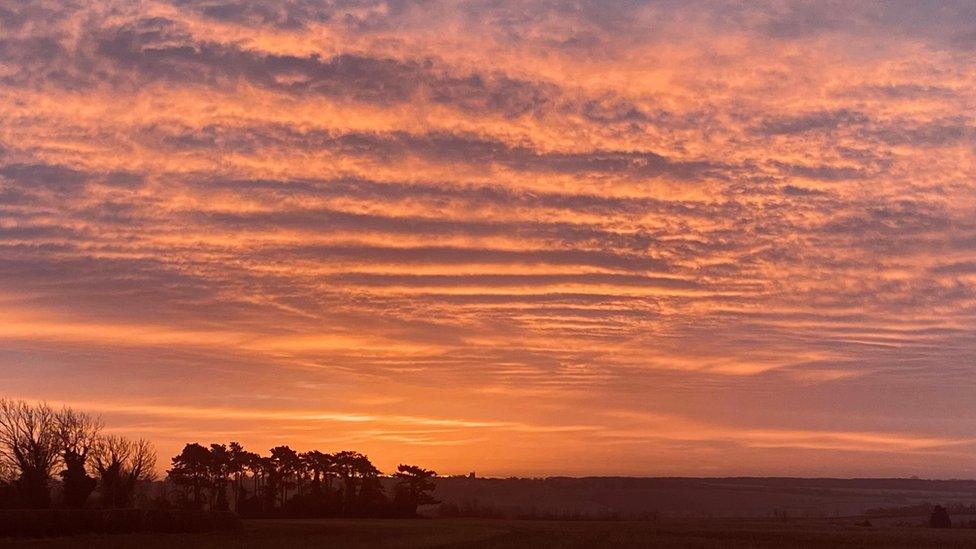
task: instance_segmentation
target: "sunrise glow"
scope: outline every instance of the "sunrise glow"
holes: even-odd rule
[[[705,11],[697,2],[344,2],[184,0],[0,2],[0,384],[6,397],[62,403],[105,417],[111,433],[150,438],[167,460],[189,441],[240,441],[261,450],[286,442],[299,449],[359,449],[386,471],[402,460],[449,473],[496,475],[770,475],[973,476],[976,472],[976,122],[976,10],[971,3],[817,3],[729,2]]]

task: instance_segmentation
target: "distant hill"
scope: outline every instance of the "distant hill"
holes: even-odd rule
[[[766,478],[758,477],[708,478],[553,477],[545,478],[504,478],[445,477],[438,480],[435,496],[443,502],[439,512],[464,516],[582,518],[757,517],[823,517],[863,515],[871,511],[876,515],[884,508],[896,514],[912,507],[922,514],[927,506],[938,503],[962,508],[976,503],[976,481],[971,480]]]

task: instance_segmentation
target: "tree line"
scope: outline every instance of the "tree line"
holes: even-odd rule
[[[243,516],[283,516],[306,517],[347,516],[416,516],[417,506],[439,503],[431,494],[435,487],[436,472],[417,466],[400,464],[392,475],[392,498],[386,494],[382,474],[365,455],[354,451],[327,453],[316,450],[298,452],[287,446],[276,446],[265,456],[246,450],[237,441],[229,444],[211,444],[207,447],[196,443],[186,445],[180,454],[174,457],[167,477],[178,487],[177,501],[180,506],[199,509],[225,510],[233,509]]]
[[[98,490],[100,506],[107,508],[131,507],[137,484],[155,479],[156,452],[147,440],[132,440],[102,432],[104,427],[101,419],[66,407],[55,409],[46,404],[34,404],[19,400],[0,398],[0,507],[46,508],[52,505],[51,487],[55,474],[61,479],[63,506],[71,508],[86,507],[94,491]]]
[[[418,506],[439,503],[431,494],[435,487],[436,472],[418,466],[402,464],[386,478],[365,455],[354,451],[327,453],[315,450],[300,453],[287,446],[277,446],[264,456],[247,450],[236,441],[229,444],[188,444],[173,459],[165,477],[175,489],[172,497],[155,498],[153,506],[234,511],[244,516],[414,516]],[[132,508],[137,488],[156,480],[156,451],[146,439],[133,440],[103,432],[105,428],[102,419],[67,407],[56,409],[47,404],[0,398],[0,508],[49,508],[53,503],[68,508],[82,508],[96,505],[105,508]],[[57,485],[60,498],[53,502],[52,490]]]

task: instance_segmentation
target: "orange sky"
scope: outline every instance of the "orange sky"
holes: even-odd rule
[[[515,474],[975,476],[976,472],[976,119],[976,7],[970,2],[603,2],[307,0],[0,0],[0,386],[5,396],[66,403],[104,415],[113,431],[154,440],[164,463],[186,442],[239,441],[259,452],[284,442],[303,450],[363,450],[384,470],[411,461],[448,473]]]

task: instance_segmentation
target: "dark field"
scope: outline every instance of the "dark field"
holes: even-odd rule
[[[435,497],[460,509],[464,516],[484,518],[510,518],[555,519],[582,517],[594,519],[699,518],[764,518],[778,516],[801,518],[846,517],[865,515],[878,516],[878,511],[937,504],[972,506],[976,500],[976,481],[956,480],[892,479],[720,478],[639,478],[613,477],[522,479],[465,478],[450,477],[438,479]],[[930,509],[913,513],[919,521],[929,516]]]
[[[527,521],[471,519],[398,520],[336,519],[332,520],[274,520],[246,521],[243,531],[205,534],[143,534],[108,536],[86,536],[40,540],[4,541],[3,546],[30,548],[112,548],[123,547],[145,548],[248,547],[293,548],[312,547],[349,548],[383,547],[388,548],[473,547],[477,548],[616,547],[697,547],[701,548],[782,547],[976,547],[976,529],[937,530],[907,527],[862,527],[847,519],[799,520],[790,521],[702,519],[653,522],[621,521]]]

